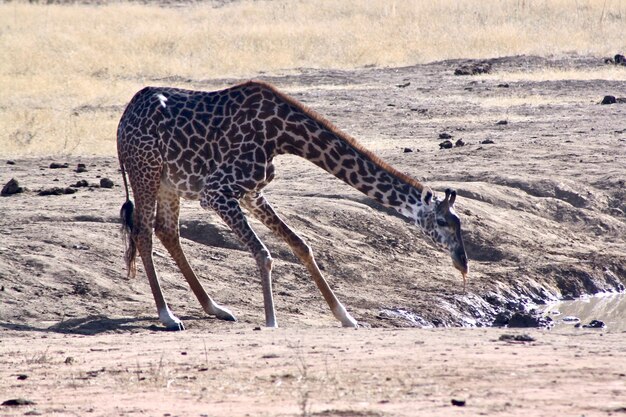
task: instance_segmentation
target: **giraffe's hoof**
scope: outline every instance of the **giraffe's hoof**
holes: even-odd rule
[[[359,327],[358,323],[350,314],[346,313],[346,317],[345,317],[341,320],[342,326],[342,327],[351,328],[357,328]]]
[[[231,313],[227,310],[226,310],[216,314],[216,318],[220,319],[221,320],[237,322],[237,318]]]
[[[166,330],[169,331],[181,331],[185,330],[185,327],[182,321],[179,321],[179,322],[166,325]]]
[[[216,318],[221,320],[237,322],[237,319],[229,309],[216,305],[215,305],[212,312],[208,313],[215,315]]]

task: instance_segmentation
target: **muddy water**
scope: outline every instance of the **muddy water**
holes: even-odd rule
[[[584,325],[588,324],[593,320],[599,320],[605,323],[606,329],[615,332],[626,331],[626,293],[608,294],[582,298],[570,301],[561,301],[548,305],[544,310],[545,314],[553,318],[556,327],[567,326],[573,327],[578,323]]]

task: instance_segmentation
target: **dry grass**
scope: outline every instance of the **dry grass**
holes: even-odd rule
[[[543,1],[521,0],[475,2],[470,0],[399,1],[376,0],[253,1],[244,0],[217,7],[210,2],[175,8],[117,3],[99,6],[85,5],[37,5],[18,3],[0,4],[0,126],[0,155],[51,154],[113,154],[115,127],[123,104],[143,85],[158,83],[160,78],[174,76],[197,80],[228,76],[246,78],[265,72],[285,72],[299,67],[352,68],[367,65],[398,66],[451,58],[480,58],[521,54],[556,54],[573,51],[605,57],[626,49],[626,0],[565,0]]]

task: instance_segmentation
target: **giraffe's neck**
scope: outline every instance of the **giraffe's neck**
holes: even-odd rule
[[[296,123],[287,122],[285,131],[278,146],[282,152],[293,154],[305,158],[385,206],[394,209],[412,221],[422,225],[421,217],[425,215],[422,193],[424,188],[420,183],[390,166],[347,135],[339,131],[319,116],[305,110],[304,114],[300,114]]]

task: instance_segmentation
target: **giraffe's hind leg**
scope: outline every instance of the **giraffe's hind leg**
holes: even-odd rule
[[[159,186],[160,170],[156,169],[152,170],[145,169],[138,179],[129,169],[129,177],[135,199],[134,224],[132,232],[132,237],[136,243],[137,249],[142,260],[156,304],[159,320],[165,325],[168,330],[184,330],[184,325],[170,310],[163,295],[156,270],[154,265],[152,253],[153,245],[152,239],[154,224],[156,200]]]
[[[247,195],[242,201],[244,207],[248,208],[254,216],[258,219],[274,233],[285,241],[290,246],[294,253],[301,261],[305,265],[330,308],[336,318],[341,322],[343,327],[358,327],[356,320],[350,315],[340,301],[339,301],[323,276],[314,258],[310,248],[301,237],[296,234],[275,212],[273,208],[261,193]]]
[[[187,259],[180,244],[179,223],[179,219],[180,199],[176,193],[161,186],[158,194],[155,233],[176,263],[202,307],[207,314],[215,315],[219,319],[233,321],[237,320],[229,310],[217,304],[206,292],[202,286]]]

